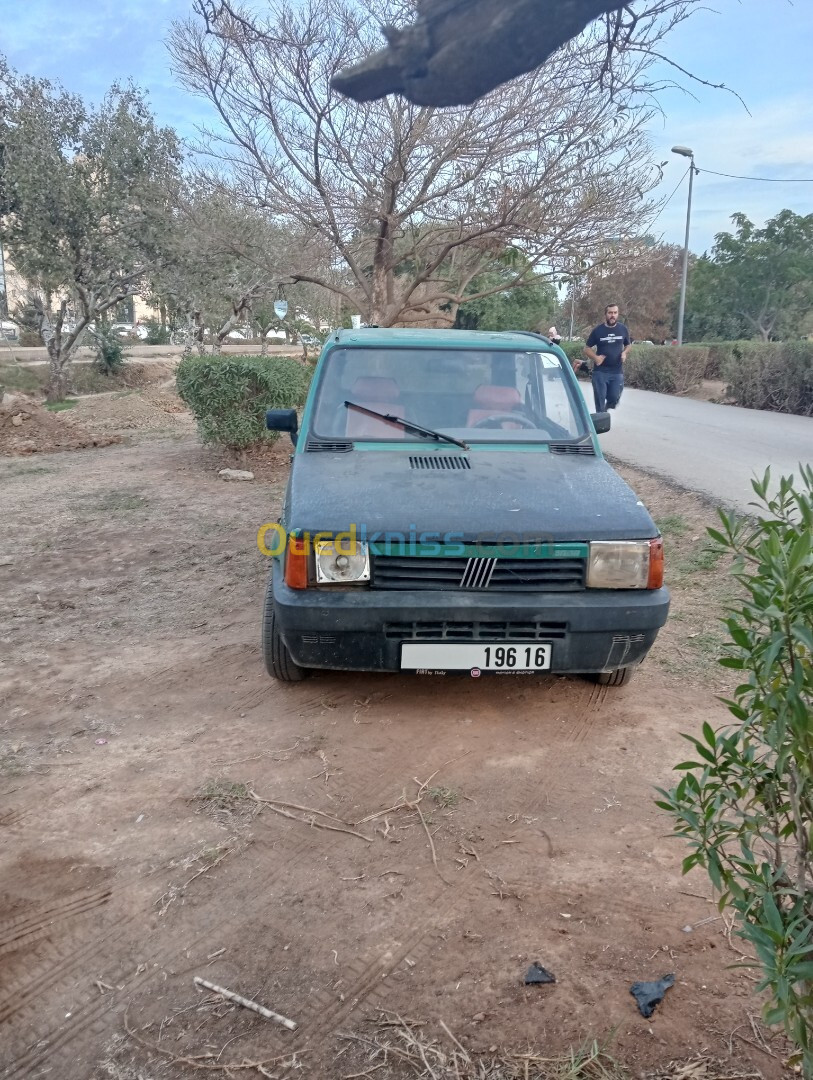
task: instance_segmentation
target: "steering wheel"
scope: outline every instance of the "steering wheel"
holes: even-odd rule
[[[520,413],[498,412],[484,417],[471,426],[475,429],[482,428],[502,429],[505,422],[509,422],[519,424],[521,428],[528,429],[537,430],[537,426],[535,422],[528,417]]]

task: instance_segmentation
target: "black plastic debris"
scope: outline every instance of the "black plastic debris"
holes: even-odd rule
[[[668,974],[659,980],[650,982],[637,982],[629,989],[636,1001],[641,1015],[646,1018],[651,1017],[655,1009],[663,1000],[667,990],[673,986],[675,982],[674,974]]]
[[[546,984],[556,983],[556,979],[554,975],[535,961],[528,970],[525,976],[525,985]]]

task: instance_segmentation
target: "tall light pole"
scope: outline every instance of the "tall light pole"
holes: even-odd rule
[[[688,266],[690,226],[693,179],[695,171],[694,157],[693,150],[687,147],[679,145],[672,147],[672,152],[681,156],[690,158],[689,183],[687,212],[680,299],[679,307],[677,341],[680,347],[683,343],[683,336]]]

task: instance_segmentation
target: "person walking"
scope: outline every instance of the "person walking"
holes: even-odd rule
[[[619,322],[619,310],[617,304],[610,304],[605,309],[604,323],[594,328],[586,342],[584,352],[593,361],[592,380],[596,412],[603,412],[609,409],[616,409],[624,387],[623,367],[631,342],[628,329],[624,324]]]

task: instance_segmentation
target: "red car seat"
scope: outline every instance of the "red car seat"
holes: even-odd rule
[[[474,408],[470,409],[467,420],[467,427],[472,427],[479,421],[497,413],[509,413],[521,407],[523,402],[520,394],[514,387],[482,384],[476,388],[473,398]]]
[[[399,386],[394,379],[382,377],[367,376],[356,378],[347,399],[372,410],[384,413],[397,414],[397,406],[400,396]],[[346,433],[348,437],[367,438],[377,437],[388,438],[403,438],[405,433],[401,427],[347,408]]]

